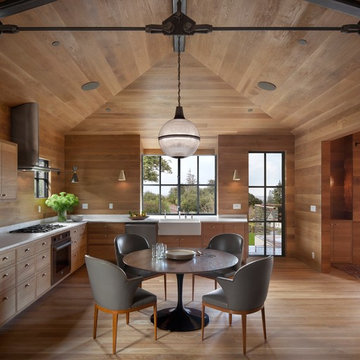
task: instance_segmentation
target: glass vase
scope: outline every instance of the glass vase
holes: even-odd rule
[[[64,211],[59,211],[58,214],[58,222],[65,222],[67,219],[67,210],[62,210]]]

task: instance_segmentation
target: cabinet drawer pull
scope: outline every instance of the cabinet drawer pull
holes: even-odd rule
[[[46,257],[48,256],[44,255],[43,254],[42,259],[46,259]]]
[[[26,285],[25,283],[25,288],[30,287],[30,284],[28,282]]]
[[[48,274],[44,273],[43,272],[42,277],[44,277]]]
[[[7,301],[9,298],[6,296],[2,298],[2,301]]]
[[[6,194],[1,194],[2,197],[6,197]]]
[[[23,266],[26,268],[28,268],[30,265],[31,264],[27,263]]]
[[[6,273],[4,274],[3,274],[2,278],[5,278],[9,276],[9,275],[10,274]]]
[[[48,243],[44,241],[43,243],[42,241],[42,246],[44,246]]]
[[[2,259],[2,261],[6,261],[10,259],[9,258],[8,256],[4,256]]]
[[[25,251],[25,253],[30,251],[30,248],[26,248]]]

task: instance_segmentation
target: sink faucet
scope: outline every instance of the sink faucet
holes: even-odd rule
[[[178,214],[180,220],[181,218],[181,210],[179,205],[178,207]]]
[[[166,210],[164,210],[164,217],[166,220]]]

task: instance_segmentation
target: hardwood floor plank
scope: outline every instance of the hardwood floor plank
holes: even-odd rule
[[[0,329],[0,359],[36,359],[97,360],[117,358],[126,359],[224,359],[245,358],[242,354],[241,317],[233,315],[233,325],[229,328],[227,314],[206,308],[211,321],[205,329],[205,338],[202,343],[200,330],[193,332],[169,332],[158,329],[158,341],[153,340],[153,326],[149,319],[152,309],[145,309],[140,312],[131,314],[129,327],[125,323],[125,316],[119,316],[117,344],[117,355],[111,355],[112,343],[111,316],[100,312],[99,316],[97,338],[92,340],[93,308],[93,299],[87,278],[86,268],[82,267],[74,274]],[[248,316],[247,335],[248,359],[272,359],[319,360],[360,359],[360,303],[359,280],[335,269],[329,274],[318,273],[300,261],[289,258],[276,258],[268,298],[265,304],[268,341],[264,342],[262,333],[261,314],[257,313]],[[176,304],[176,278],[171,274],[168,278],[168,301],[164,302],[162,281],[157,277],[144,283],[144,288],[158,294],[158,310]],[[191,276],[184,276],[184,303],[200,309],[202,294],[213,290],[213,281],[199,277],[196,282],[195,301],[191,304]]]

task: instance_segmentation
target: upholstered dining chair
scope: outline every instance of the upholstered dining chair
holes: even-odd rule
[[[240,314],[242,317],[243,354],[246,355],[246,329],[247,315],[261,310],[262,316],[263,333],[265,341],[267,337],[266,332],[265,311],[264,304],[267,296],[273,265],[273,256],[267,257],[251,262],[238,269],[232,279],[219,277],[217,280],[222,287],[207,294],[202,296],[202,321],[201,325],[202,333],[202,340],[204,340],[204,316],[206,306],[218,310],[229,313],[229,324],[231,327],[232,321],[232,314]]]
[[[136,277],[128,279],[124,271],[113,263],[100,259],[85,255],[85,260],[92,292],[95,300],[94,313],[93,338],[96,339],[97,326],[98,310],[112,314],[113,322],[113,327],[112,331],[113,337],[113,354],[116,354],[117,329],[118,315],[126,313],[126,324],[129,324],[129,316],[130,312],[137,311],[148,307],[153,306],[154,318],[154,336],[157,341],[157,296],[143,289],[138,286],[141,281],[141,277]]]
[[[129,278],[141,276],[142,281],[146,280],[160,276],[164,276],[164,286],[165,300],[167,300],[167,294],[166,273],[159,273],[138,269],[132,268],[126,265],[123,261],[123,257],[128,253],[140,250],[149,249],[150,247],[148,242],[143,236],[135,234],[120,234],[115,237],[114,242],[117,264],[121,268],[123,269]],[[141,288],[141,282],[140,285]]]
[[[242,256],[243,250],[243,238],[241,235],[233,233],[223,233],[215,236],[211,239],[207,247],[209,249],[219,250],[224,251],[230,253],[234,255],[239,259],[238,263],[234,267],[226,269],[209,272],[205,272],[198,274],[192,274],[192,301],[194,301],[195,276],[201,276],[206,278],[213,279],[215,284],[215,290],[217,287],[217,283],[216,278],[220,276],[223,277],[230,277],[234,275],[237,269],[241,267]]]

